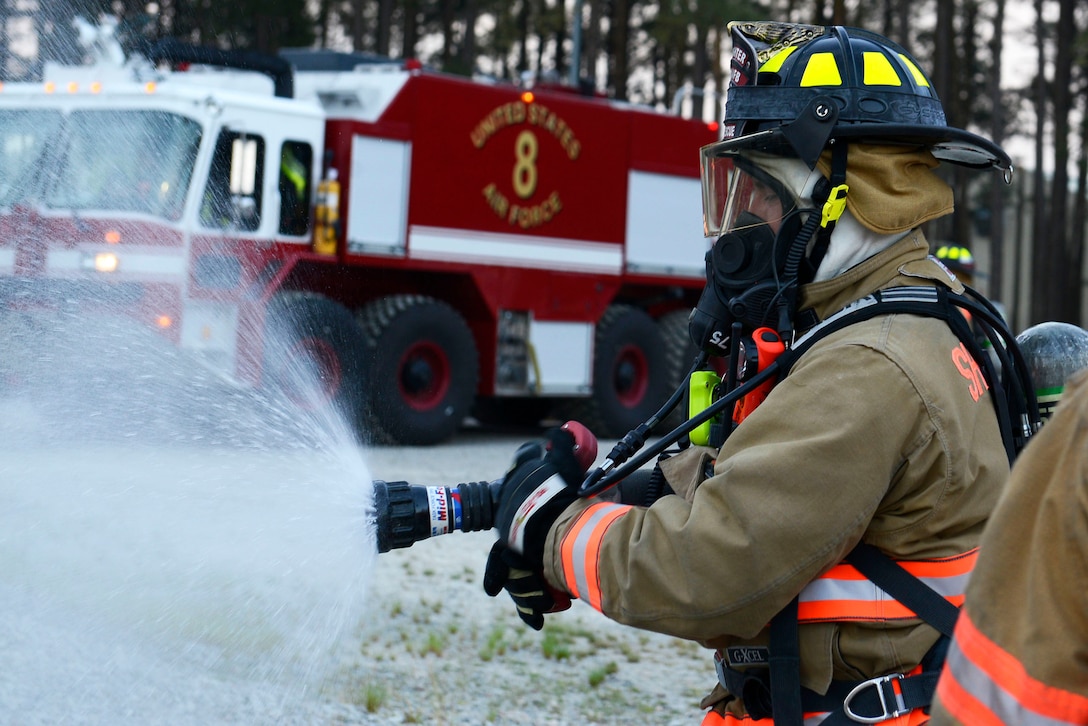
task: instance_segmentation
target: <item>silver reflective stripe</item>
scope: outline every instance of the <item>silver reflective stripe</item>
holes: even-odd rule
[[[577,536],[572,546],[572,562],[574,570],[574,578],[577,589],[576,596],[583,599],[591,592],[589,585],[586,561],[589,544],[598,525],[609,513],[617,509],[628,509],[628,505],[612,504],[606,505],[597,505],[586,521],[582,523]]]
[[[1078,722],[1049,718],[1029,709],[1022,704],[1011,694],[992,680],[989,676],[962,653],[954,640],[947,656],[946,667],[960,687],[992,711],[1003,723],[1021,726],[1078,726]]]
[[[868,580],[847,580],[828,578],[820,578],[807,585],[800,594],[800,602],[817,602],[843,600],[858,601],[872,601],[895,600],[889,594]],[[971,574],[965,573],[960,575],[919,579],[943,597],[947,598],[963,595]]]
[[[939,301],[937,288],[922,286],[907,286],[886,289],[866,296],[851,303],[818,324],[795,341],[792,347],[797,348],[814,335],[839,319],[883,301],[890,302],[912,301],[921,303],[934,304]]]

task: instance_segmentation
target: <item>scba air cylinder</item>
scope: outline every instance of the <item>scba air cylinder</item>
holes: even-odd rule
[[[1050,417],[1061,398],[1065,383],[1070,376],[1088,365],[1088,331],[1071,324],[1059,322],[1046,322],[1028,328],[1017,337],[1017,342],[1027,363],[1039,405],[1041,418],[1044,422]]]

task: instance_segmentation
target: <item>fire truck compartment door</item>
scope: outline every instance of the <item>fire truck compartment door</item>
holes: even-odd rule
[[[536,384],[538,395],[582,395],[590,393],[592,378],[592,351],[594,328],[591,323],[569,322],[555,322],[531,320],[529,335],[534,369],[533,373],[539,376]]]
[[[627,271],[631,273],[701,278],[705,273],[704,257],[709,243],[703,235],[701,190],[699,179],[636,171],[630,171],[629,176],[626,226],[627,234]]]
[[[347,237],[349,252],[357,253],[404,255],[408,205],[409,175],[411,156],[411,143],[356,135],[352,141],[350,188],[347,213],[348,219]]]

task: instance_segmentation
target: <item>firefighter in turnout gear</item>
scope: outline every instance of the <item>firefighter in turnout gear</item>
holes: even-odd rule
[[[967,600],[957,623],[952,646],[939,682],[932,724],[972,726],[981,724],[1070,726],[1088,724],[1088,598],[1085,584],[1088,579],[1088,387],[1088,370],[1083,370],[1068,381],[1061,404],[1015,464],[1009,484],[984,534],[977,568],[967,591]]]
[[[938,687],[932,722],[936,724],[1018,724],[1088,724],[1088,596],[1084,585],[1088,572],[1088,377],[1088,331],[1068,323],[1046,322],[1023,331],[1017,339],[1031,370],[1046,424],[1014,466],[1009,483],[984,533],[979,557]]]
[[[500,536],[487,568],[488,593],[506,588],[524,617],[539,626],[555,599],[548,590],[576,597],[617,622],[698,642],[709,648],[708,675],[719,682],[703,701],[704,724],[922,723],[983,528],[1009,473],[1009,458],[991,388],[962,317],[885,312],[833,329],[821,326],[862,306],[879,313],[893,300],[943,299],[964,289],[933,257],[919,226],[953,210],[952,189],[933,171],[941,161],[1011,173],[1009,156],[986,139],[948,126],[928,78],[906,51],[880,36],[854,28],[731,22],[734,50],[723,140],[702,149],[705,226],[716,241],[707,255],[707,287],[689,322],[692,339],[701,349],[727,352],[731,338],[768,327],[798,351],[805,336],[823,331],[719,447],[691,446],[658,463],[669,492],[646,507],[604,497],[577,497],[556,464],[529,463],[512,469],[502,484],[496,525]]]

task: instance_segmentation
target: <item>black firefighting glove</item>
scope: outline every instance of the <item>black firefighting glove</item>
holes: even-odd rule
[[[499,541],[524,558],[527,563],[535,567],[542,567],[545,539],[551,526],[563,510],[576,499],[585,472],[574,455],[575,438],[568,430],[553,427],[546,433],[547,441],[523,445],[515,457],[514,464],[504,479],[500,488],[494,524],[499,534]]]
[[[570,606],[569,596],[549,586],[543,574],[544,543],[551,526],[566,507],[576,499],[584,473],[574,454],[574,437],[565,429],[550,429],[545,442],[525,444],[518,451],[500,489],[495,525],[500,535],[488,558],[484,576],[484,588],[488,595],[495,596],[504,588],[508,591],[522,620],[537,631],[543,627],[544,613],[562,611]]]
[[[544,624],[544,614],[567,610],[571,604],[570,596],[551,587],[540,570],[533,570],[522,557],[504,545],[501,541],[497,541],[490,552],[485,570],[483,584],[485,592],[490,596],[495,597],[504,589],[508,592],[521,619],[534,630],[541,630]]]

